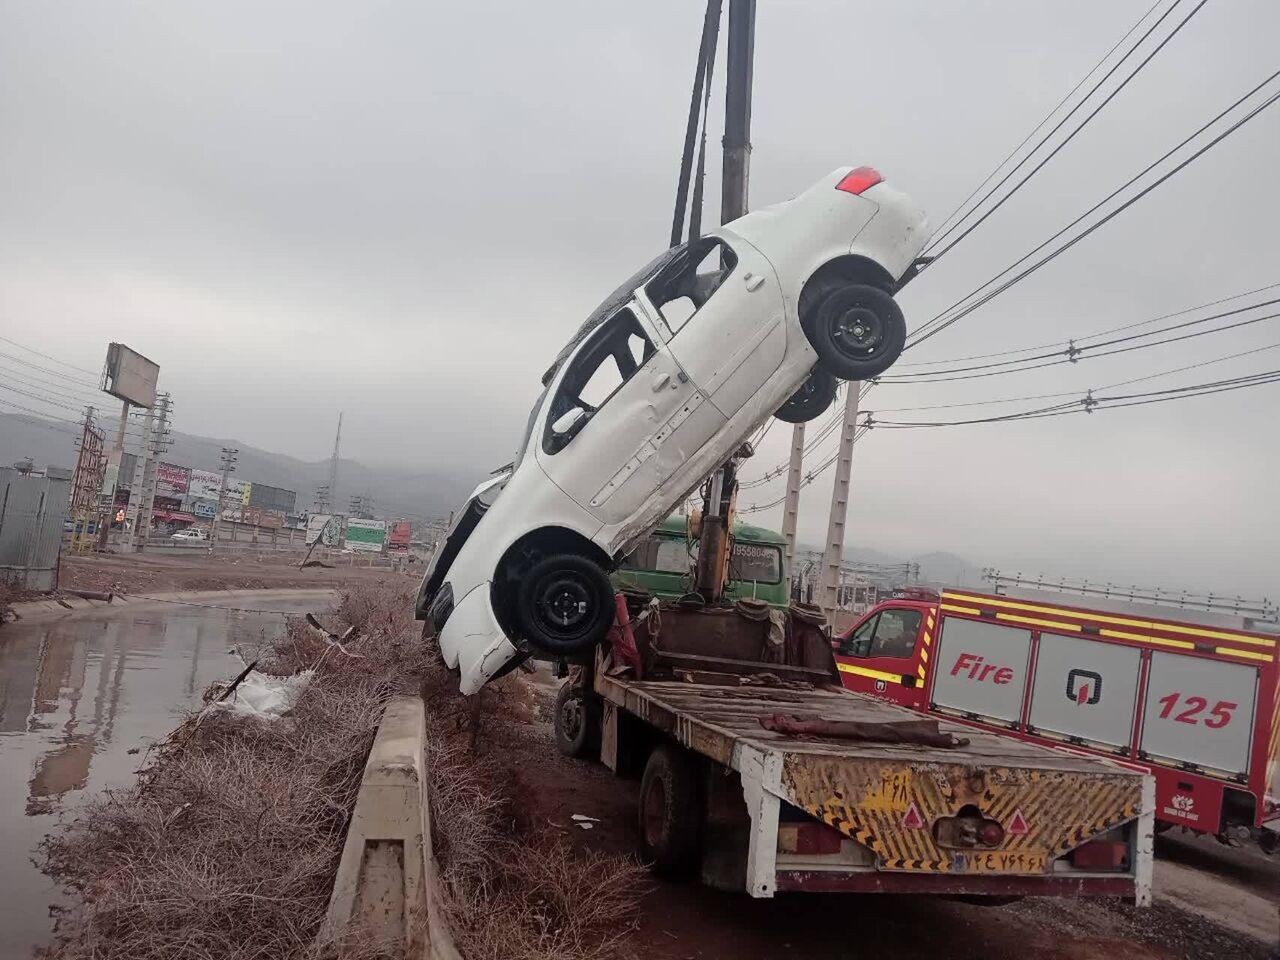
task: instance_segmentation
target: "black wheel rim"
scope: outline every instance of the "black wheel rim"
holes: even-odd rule
[[[541,579],[534,589],[534,617],[540,629],[548,636],[564,641],[577,639],[587,632],[595,617],[597,602],[589,585],[576,575],[566,572],[554,572]]]
[[[873,357],[884,347],[886,340],[885,324],[880,316],[874,311],[858,304],[831,303],[829,307],[827,321],[831,342],[841,354],[852,359],[863,360]]]

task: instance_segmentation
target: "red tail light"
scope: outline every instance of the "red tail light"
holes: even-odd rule
[[[1000,824],[993,820],[987,820],[982,823],[977,832],[979,842],[985,846],[994,847],[999,845],[1004,838],[1004,831]]]
[[[881,174],[873,168],[868,166],[863,166],[854,169],[837,184],[837,189],[857,195],[861,194],[871,187],[883,181]]]

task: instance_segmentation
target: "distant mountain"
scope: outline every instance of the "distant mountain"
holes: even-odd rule
[[[425,520],[448,515],[482,477],[450,467],[426,470],[370,465],[342,458],[338,473],[338,502],[344,507],[354,495],[371,495],[375,514],[383,517]],[[328,482],[329,460],[307,461],[257,448],[237,440],[203,437],[174,431],[172,446],[163,458],[170,463],[211,471],[218,471],[222,446],[238,447],[236,477],[296,491],[300,508],[310,508],[316,488]],[[74,466],[77,454],[74,444],[81,432],[73,426],[29,416],[0,414],[0,466],[29,456],[37,465]]]

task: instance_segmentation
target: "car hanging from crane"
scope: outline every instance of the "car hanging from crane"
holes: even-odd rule
[[[916,273],[928,234],[924,211],[869,166],[837,169],[792,200],[762,208],[667,251],[629,278],[589,316],[546,370],[515,461],[476,489],[461,509],[423,578],[415,613],[436,634],[447,666],[460,670],[461,690],[470,694],[528,657],[572,661],[587,658],[613,622],[615,603],[609,573],[626,553],[736,451],[769,417],[800,423],[820,415],[834,399],[837,380],[862,380],[880,375],[898,359],[905,341],[905,320],[893,296]]]

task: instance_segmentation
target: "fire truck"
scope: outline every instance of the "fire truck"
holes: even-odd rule
[[[841,678],[846,688],[1007,736],[1132,764],[1154,774],[1157,829],[1178,825],[1232,843],[1254,838],[1268,855],[1280,848],[1280,790],[1277,786],[1280,748],[1280,678],[1276,664],[1278,636],[1150,616],[1121,608],[1109,612],[1045,601],[1043,594],[994,595],[972,591],[911,588],[874,608],[833,642]]]

